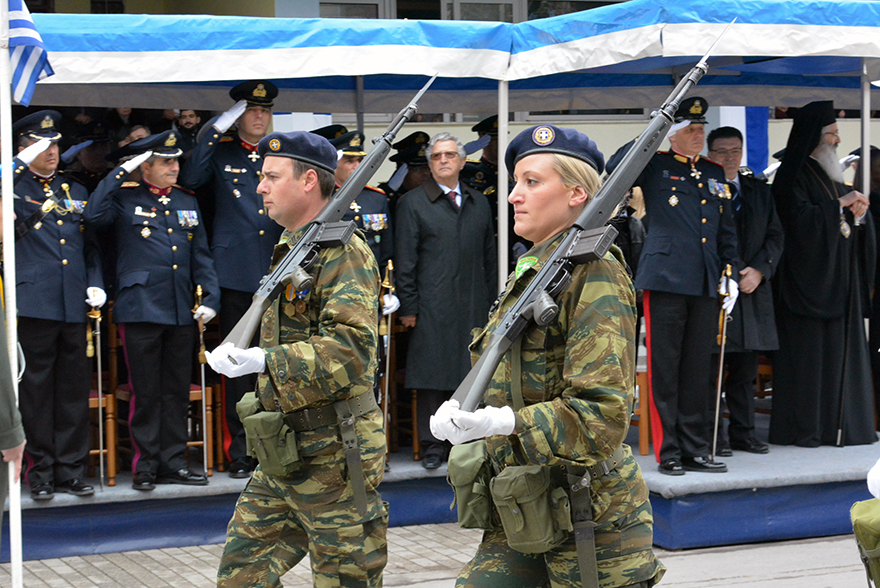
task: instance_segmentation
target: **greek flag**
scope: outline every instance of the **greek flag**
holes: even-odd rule
[[[35,27],[28,9],[23,0],[8,0],[9,14],[9,40],[12,76],[12,90],[15,101],[25,106],[29,106],[37,80],[54,75],[54,73],[48,61],[48,56],[41,38]]]

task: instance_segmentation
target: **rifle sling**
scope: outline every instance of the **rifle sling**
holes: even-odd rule
[[[15,240],[17,241],[23,237],[32,229],[44,219],[50,211],[60,204],[62,198],[56,196],[56,192],[54,192],[47,198],[55,204],[50,209],[44,212],[44,207],[42,206],[28,217],[20,222],[15,223]]]

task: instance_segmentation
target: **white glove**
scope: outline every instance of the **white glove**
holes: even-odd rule
[[[728,289],[728,296],[723,300],[722,307],[729,315],[732,311],[738,297],[739,289],[736,281],[729,278],[727,283]],[[726,277],[722,277],[721,283],[722,287]]]
[[[105,292],[103,289],[96,287],[87,287],[87,298],[85,301],[89,306],[94,308],[96,307],[100,308],[105,304],[107,297]]]
[[[876,498],[880,498],[880,459],[868,472],[867,479],[868,488],[871,494]]]
[[[129,174],[140,166],[140,164],[144,162],[152,156],[153,152],[149,150],[144,153],[136,156],[129,160],[122,163],[121,167]]]
[[[52,141],[48,139],[40,139],[40,140],[22,150],[17,156],[25,165],[30,165],[36,158],[38,156],[49,148],[52,143]]]
[[[443,404],[431,419],[430,426],[432,434],[439,439],[448,440],[455,445],[495,435],[511,435],[515,428],[515,412],[508,406],[499,408],[493,407],[484,407],[472,413],[460,410],[456,401],[450,400]]]
[[[226,132],[238,119],[243,114],[247,108],[247,100],[240,100],[231,108],[219,116],[213,125],[216,130],[222,134]]]
[[[231,342],[219,345],[213,352],[206,352],[207,362],[214,371],[228,377],[236,377],[263,372],[265,368],[265,355],[262,349],[258,347],[243,349],[236,348]]]
[[[400,308],[400,302],[397,296],[391,293],[383,295],[383,302],[382,315],[389,315],[395,312]]]
[[[217,316],[217,312],[213,309],[204,305],[200,305],[194,312],[194,321],[198,321],[202,317],[204,323],[210,322],[213,318]]]

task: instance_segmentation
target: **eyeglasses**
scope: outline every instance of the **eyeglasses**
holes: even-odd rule
[[[457,152],[439,152],[431,154],[431,161],[439,161],[444,158],[451,160],[454,160],[460,156]]]
[[[839,132],[826,132],[823,134],[828,135],[830,135],[834,137],[839,138],[840,136]]]
[[[743,150],[740,148],[736,148],[732,149],[726,149],[710,150],[710,152],[714,153],[722,157],[725,157],[729,155],[737,156],[742,154]]]

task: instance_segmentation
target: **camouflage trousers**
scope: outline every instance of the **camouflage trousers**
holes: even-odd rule
[[[218,571],[218,587],[257,588],[281,587],[280,578],[308,554],[311,560],[313,584],[316,588],[377,588],[382,586],[383,571],[387,561],[387,509],[376,489],[384,473],[385,438],[382,428],[382,412],[358,418],[357,428],[367,487],[367,513],[360,515],[354,505],[352,487],[348,479],[344,455],[337,436],[307,432],[299,435],[300,454],[306,457],[304,466],[292,476],[276,476],[265,474],[259,466],[241,495],[227,530],[227,540]]]
[[[459,574],[455,586],[459,588],[581,588],[580,572],[573,535],[560,547],[543,554],[528,554],[515,551],[509,547],[503,530],[486,531],[474,557]],[[614,585],[616,588],[649,588],[656,583],[651,579],[646,581]],[[607,583],[600,582],[604,588]]]

